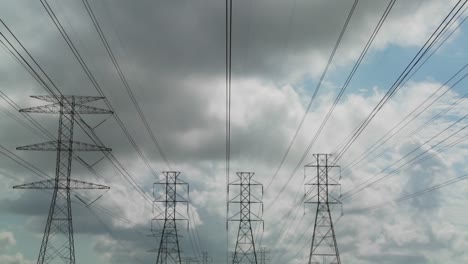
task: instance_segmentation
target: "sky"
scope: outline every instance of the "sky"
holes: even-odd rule
[[[231,123],[231,167],[229,181],[235,181],[237,171],[255,172],[254,180],[264,184],[264,229],[254,225],[256,245],[270,250],[271,264],[307,262],[316,208],[310,205],[294,206],[305,193],[304,165],[312,162],[314,153],[333,153],[367,117],[456,3],[452,0],[412,0],[396,2],[326,125],[299,168],[295,169],[350,73],[389,2],[385,0],[360,0],[309,111],[308,106],[354,1],[325,0],[242,0],[233,1]],[[206,250],[214,263],[226,263],[227,252],[234,251],[237,227],[233,221],[226,232],[225,117],[225,1],[88,0],[139,106],[170,166],[157,149],[80,0],[47,0],[127,131],[127,136],[114,116],[83,116],[96,133],[147,196],[153,195],[153,183],[159,181],[166,170],[180,170],[180,179],[190,184],[190,221],[180,222],[183,257],[198,257]],[[337,242],[342,262],[350,264],[367,263],[467,263],[468,230],[465,198],[468,188],[464,180],[395,204],[391,201],[467,174],[464,164],[468,154],[464,138],[468,106],[464,100],[468,81],[461,78],[468,73],[468,28],[463,19],[468,15],[463,8],[457,20],[449,27],[453,32],[435,52],[384,106],[338,162],[343,169],[341,184],[343,208],[333,208]],[[132,263],[155,263],[158,240],[150,236],[152,219],[160,208],[144,199],[106,157],[93,167],[99,177],[77,162],[73,162],[71,178],[111,186],[109,191],[77,191],[73,193],[73,219],[77,263],[115,264]],[[0,264],[27,264],[36,263],[52,192],[33,190],[13,190],[12,186],[42,179],[0,153]],[[33,0],[4,1],[0,2],[0,16],[64,94],[95,96],[99,95],[39,1]],[[18,151],[15,147],[48,141],[32,130],[29,121],[1,97],[0,102],[0,146],[54,178],[56,156],[51,152]],[[2,45],[0,52],[0,91],[22,108],[37,106],[45,103],[29,96],[48,94]],[[56,115],[30,114],[55,136],[59,120]],[[412,120],[370,155],[360,156],[394,128],[403,120]],[[277,169],[306,111],[306,118],[282,166]],[[100,159],[102,154],[79,153],[80,157],[90,164]],[[93,143],[78,126],[74,137],[80,141]],[[75,194],[89,202],[101,196],[91,207],[84,207]],[[361,190],[359,186],[379,177],[386,178]],[[432,154],[418,164],[412,163],[417,155]],[[88,104],[107,109],[104,101]],[[384,206],[371,210],[360,210],[389,202]],[[2,25],[0,32],[13,39]],[[439,118],[419,128],[439,113]]]

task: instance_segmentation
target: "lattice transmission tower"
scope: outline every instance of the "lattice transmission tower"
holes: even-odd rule
[[[159,248],[157,250],[157,257],[156,264],[169,264],[167,263],[181,264],[182,260],[181,255],[181,251],[179,245],[179,236],[177,222],[182,220],[186,222],[187,218],[182,213],[178,211],[176,207],[178,203],[185,203],[186,209],[186,215],[188,215],[188,200],[183,196],[177,186],[187,186],[187,198],[188,196],[188,184],[178,178],[180,172],[176,171],[163,171],[164,178],[161,181],[154,183],[154,191],[155,203],[162,203],[164,206],[164,210],[153,218],[153,221],[156,221],[161,229],[156,231],[152,222],[152,231],[154,236],[160,236]],[[163,186],[163,189],[157,190],[157,186]],[[162,195],[158,193],[162,191]]]
[[[261,247],[259,250],[259,264],[269,264],[271,260],[270,257],[270,255],[271,251],[265,247]]]
[[[238,179],[228,185],[229,189],[236,188],[236,195],[231,199],[229,199],[228,210],[229,213],[230,208],[229,204],[239,204],[239,210],[227,220],[239,223],[234,253],[232,260],[232,264],[259,264],[255,244],[252,228],[252,223],[256,222],[260,222],[263,224],[261,217],[253,213],[255,204],[263,212],[263,205],[262,201],[263,193],[263,185],[253,180],[254,172],[237,172]],[[253,187],[257,187],[257,189],[253,191]]]
[[[109,189],[109,187],[101,185],[70,179],[73,155],[73,151],[100,151],[107,152],[112,150],[110,148],[79,142],[73,140],[75,119],[77,114],[111,114],[112,112],[107,110],[85,105],[87,103],[103,99],[103,97],[81,96],[31,96],[34,98],[52,103],[43,106],[21,109],[20,112],[33,113],[59,114],[59,123],[57,140],[48,142],[18,147],[17,150],[48,151],[56,151],[56,170],[54,179],[46,180],[22,185],[14,186],[13,189],[49,189],[53,190],[53,194],[46,225],[37,262],[39,264],[56,264],[60,263],[71,264],[75,264],[75,253],[73,231],[71,201],[70,192],[74,189]]]
[[[186,257],[182,258],[183,263],[186,264],[200,264],[200,262],[198,258],[196,257]]]
[[[311,197],[305,200],[305,203],[312,203],[316,205],[314,228],[308,264],[341,264],[332,218],[333,205],[341,205],[341,202],[335,197],[334,193],[341,191],[339,182],[328,174],[333,170],[341,168],[330,163],[330,154],[313,154],[314,162],[305,166],[306,177],[314,176],[311,180],[305,183],[308,188],[306,193],[306,197]],[[312,176],[307,173],[312,168]]]
[[[212,262],[212,258],[209,256],[208,252],[204,251],[202,253],[202,264],[208,264]]]

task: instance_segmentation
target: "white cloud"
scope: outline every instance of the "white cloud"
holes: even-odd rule
[[[5,264],[32,264],[33,262],[34,261],[27,260],[22,254],[18,253],[14,254],[16,255],[0,255],[0,263]]]
[[[16,241],[14,236],[13,233],[9,232],[2,231],[1,233],[0,231],[0,251],[5,249],[16,244]]]
[[[140,102],[168,157],[182,173],[180,177],[191,184],[192,196],[202,243],[219,260],[224,254],[225,181],[224,174],[224,116],[223,39],[222,7],[220,2],[180,10],[179,4],[167,3],[156,10],[143,3],[126,8],[129,1],[115,2],[107,9],[104,2],[96,3],[99,14],[114,13],[102,20],[126,72]],[[314,78],[320,74],[349,7],[338,1],[313,2],[296,0],[298,16],[293,24],[289,50],[284,45],[287,24],[284,14],[285,1],[264,1],[257,6],[253,27],[255,33],[251,39],[236,35],[236,58],[242,58],[244,44],[250,45],[251,52],[243,68],[235,60],[232,101],[232,180],[235,171],[248,169],[256,172],[255,179],[266,184],[272,176],[302,115],[311,88],[290,85],[304,82],[304,78]],[[380,254],[391,261],[419,261],[425,253],[440,252],[445,257],[439,261],[458,259],[463,263],[462,251],[466,243],[466,230],[455,232],[452,226],[441,228],[444,218],[444,209],[439,207],[422,210],[428,202],[442,200],[442,193],[437,193],[433,198],[405,204],[400,208],[395,205],[368,214],[344,216],[337,226],[339,242],[344,257],[350,263],[373,263]],[[76,230],[96,239],[95,250],[101,253],[104,263],[123,263],[151,248],[133,229],[148,229],[152,214],[151,205],[143,200],[115,170],[104,162],[95,167],[124,193],[125,198],[113,188],[97,204],[131,220],[131,224],[97,213],[109,225],[110,235],[87,210],[74,206]],[[289,175],[325,115],[335,96],[337,85],[329,80],[324,86],[282,170],[265,195],[265,203],[270,206],[279,190],[288,184],[282,196],[266,213],[264,245],[276,245],[282,262],[291,257],[312,235],[304,232],[311,223],[312,215],[307,215],[301,222],[302,205],[294,223],[287,225],[288,231],[278,245],[279,219],[303,193],[302,169],[288,182]],[[450,6],[446,1],[400,1],[396,6],[376,41],[374,48],[381,51],[391,45],[410,47],[419,45],[429,34]],[[164,167],[126,96],[114,77],[104,52],[94,46],[96,39],[86,24],[72,22],[80,16],[70,17],[81,49],[104,84],[106,93],[154,168]],[[465,161],[466,150],[457,149],[430,160],[438,165],[421,167],[398,174],[356,196],[345,207],[350,208],[368,206],[400,196],[405,191],[416,191],[420,183],[429,184],[456,175],[452,165]],[[95,94],[64,50],[62,40],[49,37],[51,30],[46,17],[33,12],[31,16],[43,18],[33,28],[48,28],[43,34],[25,34],[31,30],[25,23],[15,27],[29,43],[66,92]],[[330,152],[371,110],[383,96],[381,87],[359,87],[363,92],[351,93],[340,102],[312,152]],[[367,148],[441,84],[434,82],[410,83],[389,102],[343,159],[341,165],[346,165]],[[356,58],[388,1],[361,1],[333,66],[347,66]],[[368,159],[343,179],[343,190],[349,189],[374,175],[452,121],[444,118],[436,125],[429,127],[408,142],[401,142],[378,159]],[[114,121],[106,123],[97,130],[124,165],[136,177],[135,181],[149,193],[153,178],[119,131]],[[7,72],[0,83],[21,106],[33,103],[25,98],[26,93],[42,93],[17,68],[12,75],[11,61],[4,59],[9,63],[0,63],[1,72]],[[14,127],[13,122],[1,119],[2,127],[9,127],[0,137],[12,149],[32,137],[23,135],[23,128]],[[40,213],[33,209],[40,203],[48,205],[50,197],[31,203],[31,196],[23,193],[14,212],[24,212],[45,219],[46,210]],[[34,153],[21,155],[53,173],[52,156],[47,158]],[[1,263],[26,263],[22,255],[0,256]],[[75,167],[73,176],[80,179],[90,173]],[[414,122],[420,123],[433,114],[435,107]],[[434,239],[448,244],[440,250],[434,248]],[[451,93],[440,103],[445,104],[459,95]],[[135,16],[121,10],[131,10],[142,12]],[[7,234],[0,243],[12,243]],[[56,123],[49,125],[51,131],[56,131]],[[86,50],[80,45],[88,40],[94,44],[85,44]],[[290,263],[301,263],[302,259],[296,258]],[[110,29],[114,26],[119,29],[117,34]],[[466,113],[466,105],[457,114]],[[10,171],[21,171],[16,167]]]

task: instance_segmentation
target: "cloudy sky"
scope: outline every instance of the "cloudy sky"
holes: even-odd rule
[[[295,169],[346,80],[388,4],[388,0],[360,0],[314,101],[282,167],[275,173],[307,108],[354,1],[326,0],[241,0],[233,2],[231,140],[231,180],[236,179],[235,171],[255,171],[254,179],[264,184],[264,232],[255,226],[256,244],[271,250],[271,263],[305,263],[309,252],[313,223],[313,207],[294,206],[304,193],[304,165],[312,161],[312,153],[333,153],[369,114],[456,3],[452,0],[412,0],[396,2],[325,127],[299,169]],[[94,130],[146,196],[152,195],[153,183],[169,168],[181,171],[180,178],[190,184],[189,232],[186,223],[181,223],[181,247],[185,257],[199,256],[206,250],[215,263],[226,263],[226,252],[234,250],[236,224],[232,222],[226,232],[225,114],[225,1],[88,0],[139,106],[170,165],[158,151],[103,45],[81,0],[47,0],[67,32],[127,131],[127,136],[114,116],[109,118]],[[447,32],[433,48],[434,53],[388,102],[339,161],[343,168],[342,185],[343,198],[344,215],[335,207],[334,214],[337,240],[343,263],[467,263],[468,229],[465,198],[468,188],[464,181],[409,199],[372,210],[360,210],[406,196],[467,174],[464,164],[468,154],[464,140],[468,106],[464,101],[468,83],[462,77],[468,73],[468,26],[463,23],[467,14],[463,8]],[[111,191],[79,192],[75,193],[90,201],[104,194],[94,205],[87,209],[74,197],[73,212],[77,263],[155,263],[158,241],[149,236],[151,220],[158,210],[135,189],[107,158],[93,167],[99,177],[77,162],[73,164],[72,178],[111,186]],[[51,197],[50,191],[12,190],[14,185],[41,180],[39,176],[0,153],[0,264],[27,264],[36,262]],[[99,96],[39,0],[1,0],[0,18],[6,23],[64,94]],[[5,100],[6,96],[23,108],[45,104],[28,96],[48,94],[2,45],[0,55],[0,110],[0,144],[2,152],[17,155],[52,178],[55,172],[55,154],[17,151],[15,147],[47,141],[47,137],[31,130],[32,124]],[[57,116],[32,114],[54,136],[57,130]],[[392,136],[370,154],[360,156],[390,131]],[[93,127],[108,116],[84,116]],[[101,158],[99,154],[84,154],[80,157],[90,164]],[[76,136],[80,141],[93,142],[77,127]],[[381,178],[378,182],[360,190],[361,185]],[[0,32],[12,40],[6,29],[1,25]],[[89,104],[106,109],[102,101]]]

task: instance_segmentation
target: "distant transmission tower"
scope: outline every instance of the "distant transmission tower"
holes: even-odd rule
[[[210,258],[208,252],[204,251],[202,253],[202,264],[208,264],[212,262],[212,258]]]
[[[255,174],[252,172],[238,172],[237,175],[239,179],[229,184],[229,188],[234,188],[238,187],[238,191],[236,196],[229,200],[229,204],[239,204],[239,211],[231,217],[230,216],[229,221],[234,221],[239,222],[238,231],[233,260],[233,264],[259,264],[256,251],[254,238],[252,230],[252,222],[264,222],[261,218],[253,213],[252,205],[257,204],[263,209],[263,205],[261,199],[263,195],[263,185],[251,179]],[[260,198],[252,192],[252,187],[261,187]]]
[[[269,254],[270,256],[270,250],[269,250],[265,247],[261,247],[259,250],[259,264],[268,264],[270,263],[270,259]]]
[[[178,179],[180,172],[174,171],[163,171],[164,179],[155,183],[154,193],[155,197],[155,203],[164,203],[164,211],[153,218],[154,221],[163,222],[161,231],[155,231],[152,226],[153,232],[161,235],[159,247],[157,251],[157,257],[156,264],[169,264],[167,263],[181,264],[182,260],[181,257],[181,253],[179,245],[179,237],[177,225],[177,222],[181,220],[187,220],[176,208],[177,203],[187,203],[187,199],[182,196],[178,190],[177,186],[182,185],[186,185],[188,190],[188,184]],[[161,196],[157,194],[156,186],[163,186],[162,192]]]
[[[332,218],[330,205],[341,204],[337,198],[333,196],[332,192],[335,187],[339,187],[340,185],[336,180],[329,177],[330,171],[334,168],[339,168],[339,166],[331,165],[329,162],[330,154],[314,154],[314,162],[305,166],[305,169],[312,168],[315,172],[313,173],[314,177],[305,185],[310,187],[307,193],[312,193],[315,191],[314,195],[310,195],[310,199],[306,200],[306,203],[312,203],[316,204],[316,210],[314,228],[310,252],[308,264],[341,264]]]
[[[16,149],[21,150],[44,151],[56,151],[56,174],[54,179],[36,182],[22,185],[14,186],[13,189],[53,189],[53,195],[37,263],[40,264],[53,264],[58,263],[75,264],[75,255],[72,220],[72,212],[70,194],[71,189],[109,189],[109,187],[70,179],[73,151],[111,151],[111,149],[99,146],[73,141],[75,114],[111,114],[111,111],[88,106],[83,104],[103,99],[102,97],[80,96],[31,96],[34,98],[52,103],[42,106],[29,108],[20,110],[20,112],[59,114],[59,124],[57,141],[53,141],[20,147]]]
[[[198,264],[200,263],[198,258],[196,257],[184,257],[186,258],[182,258],[182,259],[185,264]]]

